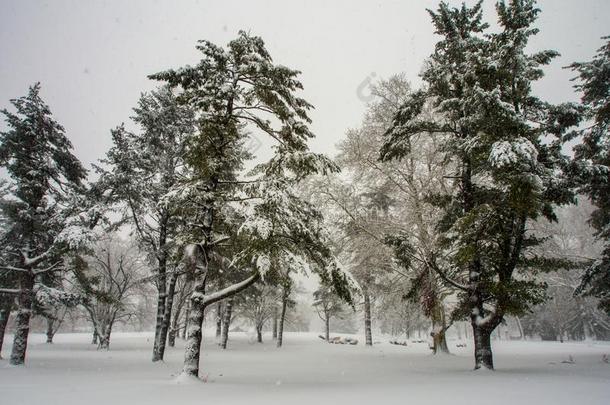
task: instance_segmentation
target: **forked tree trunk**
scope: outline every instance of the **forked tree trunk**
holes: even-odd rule
[[[29,329],[30,319],[32,311],[33,296],[34,276],[30,272],[22,275],[20,286],[21,288],[21,293],[19,294],[17,315],[15,319],[15,329],[12,350],[10,360],[10,365],[20,365],[24,364],[27,349]]]
[[[5,333],[7,324],[9,319],[11,306],[10,307],[10,302],[5,302],[0,309],[0,359],[2,358],[1,354],[2,350]]]
[[[232,313],[232,309],[233,305],[234,297],[230,297],[227,301],[224,313],[223,325],[221,339],[221,348],[226,350],[227,346]]]
[[[279,319],[278,327],[277,342],[277,348],[282,347],[283,341],[284,322],[287,308],[287,304],[288,300],[289,290],[288,288],[284,288],[284,292],[282,298],[282,304],[281,311]]]
[[[55,335],[54,327],[54,323],[55,321],[51,318],[47,318],[47,327],[46,334],[47,340],[46,338],[46,343],[51,344],[53,343],[54,333]]]
[[[366,287],[363,292],[364,298],[364,315],[365,337],[365,346],[372,346],[372,342],[371,319],[371,309],[370,296]]]
[[[178,274],[174,268],[174,272],[171,274],[168,288],[166,300],[164,308],[164,314],[162,323],[160,329],[157,346],[157,352],[158,356],[157,360],[164,360],[164,355],[167,339],[168,332],[170,324],[176,285]]]

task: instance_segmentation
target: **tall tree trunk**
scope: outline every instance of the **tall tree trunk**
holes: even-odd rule
[[[164,321],[166,300],[167,296],[166,287],[166,283],[165,266],[159,265],[157,309],[155,332],[152,361],[154,362],[162,360],[162,357],[160,351],[160,339],[162,332],[162,326]]]
[[[232,313],[232,309],[233,305],[234,297],[230,297],[227,301],[225,309],[223,316],[224,316],[222,332],[221,341],[221,348],[226,350],[227,346]]]
[[[97,327],[96,329],[94,325],[93,335],[92,336],[92,340],[91,344],[93,344],[97,345],[98,343],[98,334]]]
[[[47,335],[46,343],[52,344],[53,343],[53,339],[55,332],[53,326],[54,328],[54,319],[47,317],[47,324],[46,337]]]
[[[273,340],[277,339],[278,333],[278,309],[276,305],[275,304],[273,310],[272,329],[272,338]]]
[[[364,315],[365,337],[365,346],[372,346],[372,342],[371,319],[371,309],[370,296],[367,288],[365,287],[363,291],[364,299]]]
[[[330,340],[330,315],[326,314],[325,319],[325,336],[326,342],[329,342]]]
[[[173,307],[173,303],[175,294],[175,290],[178,274],[175,268],[173,272],[170,276],[170,279],[168,288],[164,311],[164,315],[160,330],[157,352],[158,352],[158,360],[163,360],[167,339],[168,332],[171,320],[171,316]]]
[[[30,319],[32,311],[33,297],[34,275],[29,273],[22,275],[20,282],[21,292],[18,299],[18,306],[17,315],[15,319],[15,330],[11,355],[10,360],[10,364],[15,365],[20,365],[24,364],[27,349]]]
[[[167,333],[167,326],[163,327],[165,319],[167,295],[167,252],[165,251],[167,238],[167,224],[169,217],[166,215],[162,215],[159,225],[159,238],[157,255],[158,259],[158,275],[157,286],[158,290],[156,322],[152,361],[154,362],[163,360],[163,352],[161,348],[161,344],[165,345],[165,337],[164,332]]]
[[[217,303],[216,310],[216,331],[215,335],[218,341],[220,339],[222,331],[222,301],[218,301]]]
[[[284,324],[287,307],[288,297],[290,292],[288,287],[284,287],[284,291],[282,297],[282,302],[281,311],[279,319],[277,338],[277,348],[282,347],[283,342],[283,338]]]
[[[7,300],[1,300],[2,305],[0,308],[0,359],[2,358],[1,354],[2,350],[5,333],[9,318],[10,314],[11,305],[11,301]]]

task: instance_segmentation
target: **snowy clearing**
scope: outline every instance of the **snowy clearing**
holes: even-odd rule
[[[607,404],[610,400],[610,365],[601,358],[610,352],[610,342],[575,343],[494,341],[497,371],[472,371],[472,347],[456,348],[456,341],[449,341],[452,356],[431,356],[426,343],[411,343],[406,347],[388,344],[386,339],[373,347],[325,344],[313,333],[286,333],[284,348],[277,350],[268,335],[264,344],[257,344],[245,333],[232,333],[229,349],[224,352],[217,347],[213,336],[206,334],[202,362],[202,374],[207,383],[177,378],[183,359],[183,342],[178,339],[176,348],[168,348],[165,362],[154,364],[150,361],[153,334],[115,333],[109,351],[99,351],[90,343],[90,334],[57,334],[53,345],[46,344],[44,334],[32,334],[28,351],[28,361],[26,367],[10,367],[6,359],[0,360],[0,388],[3,404],[62,404],[114,405],[125,404],[295,404],[452,404],[567,404]],[[478,395],[473,394],[473,380],[478,381]],[[575,364],[565,363],[571,356]]]

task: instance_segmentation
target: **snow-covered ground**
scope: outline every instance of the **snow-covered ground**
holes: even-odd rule
[[[166,363],[151,364],[151,334],[115,333],[112,339],[110,351],[98,351],[90,343],[90,334],[57,334],[53,345],[45,344],[43,335],[31,335],[26,367],[9,367],[6,359],[0,361],[0,405],[57,404],[115,405],[126,404],[166,405],[209,404],[287,404],[365,404],[369,405],[406,404],[554,404],[610,404],[610,365],[601,358],[610,351],[609,343],[557,343],[501,341],[494,342],[496,372],[472,371],[471,346],[457,349],[451,341],[452,356],[431,356],[425,343],[410,343],[408,347],[390,345],[386,339],[372,348],[326,344],[314,334],[285,334],[285,348],[277,350],[269,337],[264,345],[255,343],[245,334],[233,333],[229,350],[221,351],[214,343],[214,337],[206,336],[202,367],[206,382],[176,380],[182,358],[182,342],[178,341],[177,348],[168,348]],[[11,337],[7,336],[4,355],[9,355]],[[571,357],[574,364],[563,363]]]

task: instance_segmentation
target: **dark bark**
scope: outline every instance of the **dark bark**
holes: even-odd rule
[[[274,306],[273,310],[272,327],[272,338],[273,340],[277,339],[278,333],[278,310],[277,306]]]
[[[282,298],[282,303],[280,315],[278,324],[277,343],[277,348],[282,347],[283,341],[284,322],[286,313],[289,293],[289,289],[284,287],[284,292]]]
[[[93,330],[92,340],[91,344],[93,344],[97,345],[98,343],[98,334],[97,330],[94,325],[94,332]]]
[[[226,349],[228,341],[229,332],[232,314],[232,309],[233,305],[234,297],[230,297],[227,301],[225,310],[223,316],[223,325],[221,339],[221,348]]]
[[[256,328],[257,338],[257,342],[259,343],[263,343],[262,336],[262,329],[263,325],[257,325]]]
[[[494,369],[492,349],[491,346],[491,334],[492,330],[473,323],[473,330],[475,349],[475,369],[485,368],[490,370]]]
[[[158,290],[156,322],[152,361],[154,362],[163,360],[163,353],[161,347],[162,336],[166,310],[167,292],[167,278],[166,274],[167,268],[167,253],[165,253],[167,236],[167,225],[168,219],[167,215],[163,215],[160,222],[159,229],[159,242],[157,251],[158,263],[158,273],[157,286]],[[165,338],[163,338],[163,346],[165,343]],[[165,329],[165,333],[167,333],[167,326]]]
[[[47,319],[47,324],[46,337],[47,335],[46,343],[52,344],[55,332],[54,327],[54,319],[53,319],[49,317]]]
[[[325,314],[325,338],[328,343],[330,339],[330,316],[329,314]]]
[[[17,315],[15,319],[15,330],[12,350],[10,360],[10,364],[15,365],[20,365],[24,364],[27,349],[29,329],[30,320],[32,309],[33,297],[34,275],[29,273],[27,273],[22,275],[20,285],[21,289],[21,293],[19,294]]]
[[[10,301],[6,300],[8,301],[1,303],[4,304],[0,308],[0,359],[2,358],[1,354],[2,350],[5,333],[9,318],[10,314],[11,305]]]
[[[371,315],[371,308],[370,297],[367,289],[365,288],[363,292],[364,298],[364,313],[365,335],[365,346],[372,346]]]
[[[223,319],[222,312],[222,301],[217,302],[216,311],[216,330],[215,335],[217,339],[220,339],[222,331],[222,317]]]
[[[158,360],[163,360],[171,318],[175,293],[175,289],[178,276],[178,274],[175,270],[171,275],[167,292],[167,296],[165,304],[163,321],[161,325],[157,350],[158,356]]]

